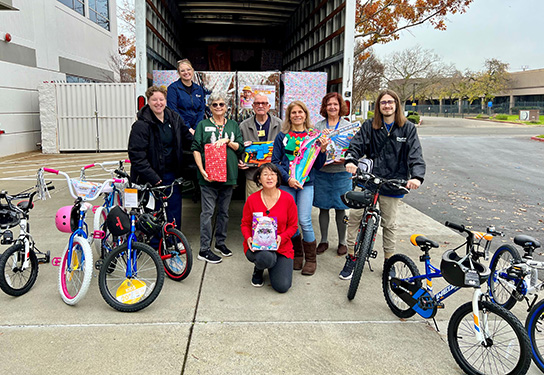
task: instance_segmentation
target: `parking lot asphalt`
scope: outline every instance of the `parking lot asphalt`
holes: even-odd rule
[[[458,306],[472,298],[471,290],[462,290],[445,301],[446,308],[437,313],[438,333],[433,322],[417,317],[399,320],[386,305],[381,286],[383,255],[381,251],[381,232],[377,236],[376,245],[379,255],[372,263],[374,272],[365,269],[355,300],[349,301],[346,296],[349,282],[337,278],[345,259],[336,255],[336,235],[332,229],[329,238],[331,249],[319,256],[316,275],[308,277],[295,270],[292,288],[285,294],[277,294],[266,281],[264,288],[254,288],[250,282],[253,266],[243,255],[240,223],[243,201],[235,200],[231,203],[227,245],[235,254],[215,265],[195,260],[198,249],[200,204],[184,198],[183,205],[183,230],[193,248],[194,262],[190,276],[181,283],[167,279],[157,300],[147,308],[136,313],[121,313],[109,307],[99,293],[96,274],[85,298],[74,307],[62,303],[57,286],[58,268],[50,263],[40,265],[37,282],[27,294],[16,298],[0,293],[0,374],[355,374],[462,374],[449,351],[446,335],[448,319]],[[29,153],[1,159],[0,189],[15,193],[34,185],[36,170],[42,166],[63,170],[77,177],[80,167],[95,162],[117,160],[127,157],[125,153],[43,155],[39,153]],[[54,220],[56,209],[73,202],[65,182],[55,177],[51,199],[36,202],[30,218],[32,233],[39,249],[51,252],[51,257],[60,257],[69,235],[56,231]],[[407,205],[401,204],[397,252],[407,254],[418,264],[420,250],[409,243],[410,234],[420,233],[440,243],[440,248],[433,252],[436,265],[443,251],[463,242],[463,237]],[[524,322],[527,312],[518,304],[513,312]],[[97,173],[94,178],[108,178],[104,173]],[[317,210],[313,209],[313,220],[317,224]],[[529,373],[539,374],[533,364]],[[437,281],[436,290],[446,285]],[[319,238],[318,224],[315,237]]]

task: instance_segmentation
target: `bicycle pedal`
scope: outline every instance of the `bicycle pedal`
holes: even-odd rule
[[[374,259],[377,258],[378,252],[376,250],[372,250],[369,255],[369,257]]]
[[[343,219],[343,223],[347,225],[349,220],[348,216],[346,215],[344,215]]]
[[[50,262],[50,251],[45,252],[47,253],[42,253],[38,254],[37,259],[39,264],[46,264]]]
[[[100,270],[103,264],[103,259],[100,259],[96,261],[95,264],[95,268],[96,270]]]
[[[436,302],[436,307],[439,309],[444,309],[445,307],[444,303],[440,302],[438,302],[437,304]]]

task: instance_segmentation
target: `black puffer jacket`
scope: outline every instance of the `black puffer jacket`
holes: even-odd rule
[[[345,164],[350,163],[357,164],[359,158],[364,157],[374,160],[373,174],[380,177],[388,179],[410,179],[415,178],[423,182],[426,170],[426,166],[423,159],[422,148],[420,143],[415,125],[408,121],[401,128],[394,124],[389,135],[384,125],[378,130],[372,128],[372,119],[365,121],[359,130],[351,141],[345,157]],[[387,185],[382,188],[381,192],[385,195],[403,195],[405,192]]]
[[[159,125],[162,125],[147,104],[139,112],[137,116],[138,120],[133,124],[129,138],[128,148],[129,158],[131,162],[131,181],[141,184],[150,183],[154,185],[161,180],[164,173],[165,163],[160,135]],[[176,177],[180,177],[182,172],[182,162],[183,150],[190,150],[193,138],[188,128],[184,123],[181,117],[175,112],[167,107],[165,107],[165,120],[167,119],[173,130],[174,138],[174,149],[177,161],[176,167],[174,172]]]

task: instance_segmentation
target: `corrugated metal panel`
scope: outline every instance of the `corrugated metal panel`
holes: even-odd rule
[[[99,142],[99,149],[102,151],[107,151],[126,150],[131,126],[134,122],[136,117],[136,97],[134,84],[97,84],[97,102]]]
[[[95,111],[96,105],[96,99],[95,88],[93,84],[78,84],[56,83],[59,139],[59,151],[97,151],[97,128]]]
[[[134,84],[80,84],[56,83],[59,142],[59,151],[103,151],[126,150],[131,126],[136,117],[136,97]]]

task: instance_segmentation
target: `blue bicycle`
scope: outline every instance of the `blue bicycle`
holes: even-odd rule
[[[411,243],[424,251],[419,260],[425,263],[425,274],[420,275],[417,267],[410,258],[402,254],[396,254],[385,263],[382,281],[383,291],[387,304],[396,316],[407,319],[417,313],[424,318],[434,318],[438,308],[444,308],[443,300],[447,298],[462,288],[470,287],[474,288],[472,300],[460,306],[453,314],[449,323],[447,335],[450,349],[457,364],[468,374],[526,374],[530,365],[531,353],[529,338],[522,324],[512,313],[488,300],[481,290],[481,284],[485,283],[490,274],[490,269],[478,262],[479,257],[485,257],[493,236],[500,234],[489,227],[487,233],[470,231],[462,225],[446,222],[446,226],[465,234],[467,238],[465,242],[454,249],[447,250],[442,256],[440,268],[433,266],[429,254],[432,248],[438,248],[440,244],[421,235],[412,235]],[[432,279],[443,277],[450,284],[436,294],[432,291]],[[466,255],[458,255],[457,250],[466,245]],[[484,252],[479,249],[483,242]]]

